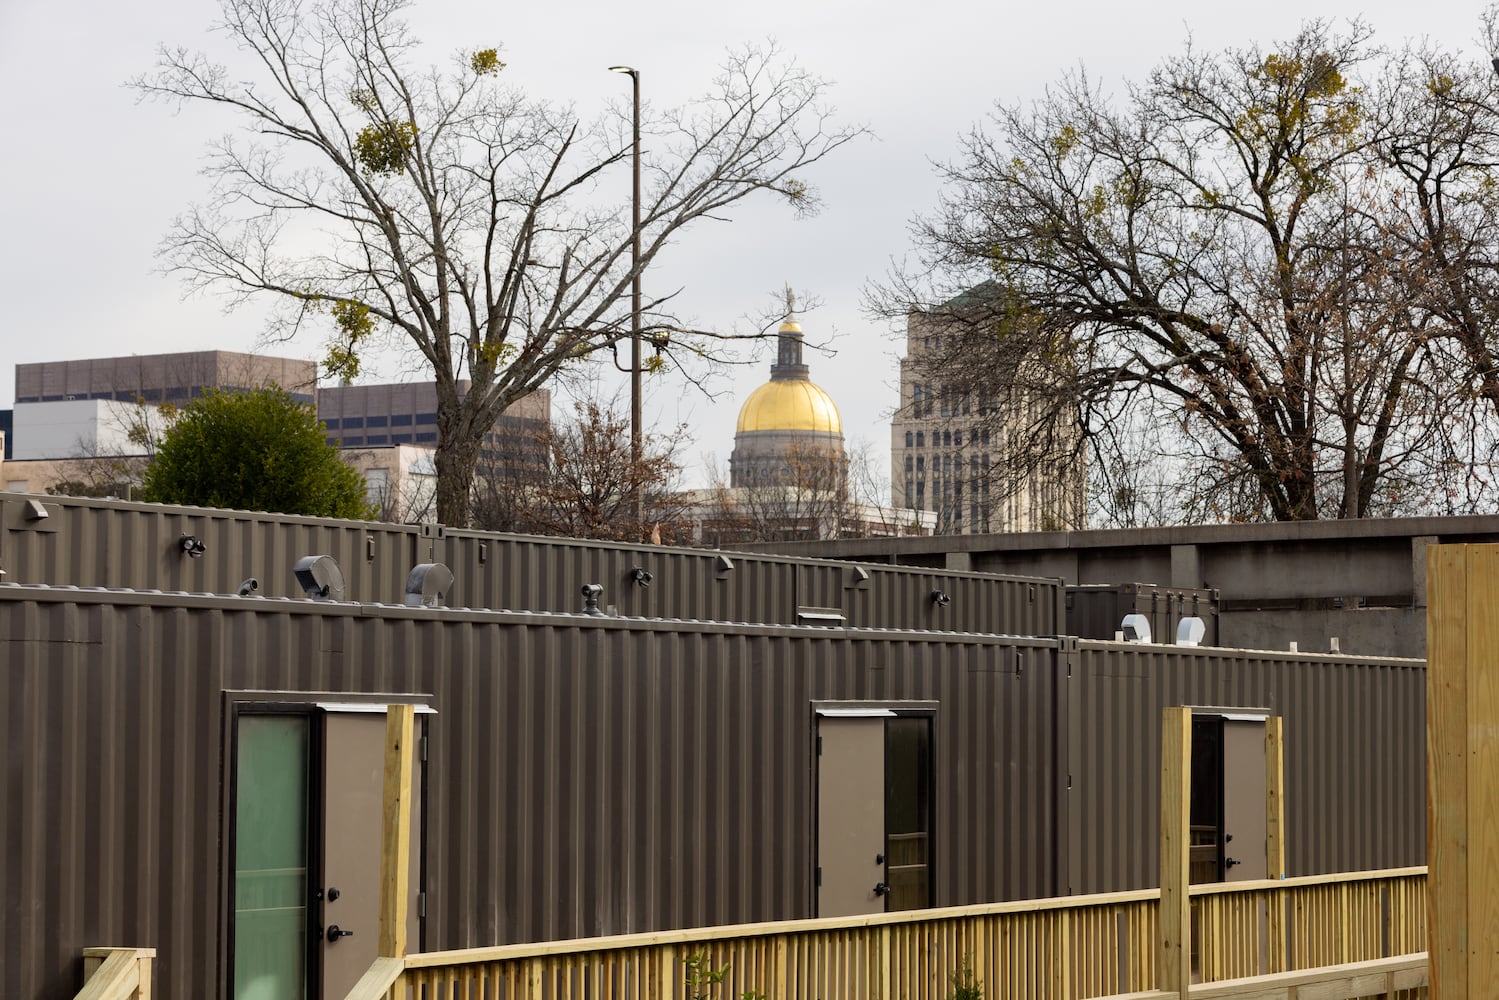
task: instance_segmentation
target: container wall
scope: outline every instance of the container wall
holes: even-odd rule
[[[1262,708],[1284,718],[1285,812],[1288,874],[1303,875],[1417,865],[1425,862],[1425,669],[1422,661],[1138,645],[1081,641],[1072,655],[1064,699],[1068,716],[1068,772],[1073,776],[1068,810],[1071,869],[1065,892],[1077,894],[1158,886],[1159,776],[1161,709],[1180,705]]]
[[[568,613],[583,609],[582,585],[602,585],[601,607],[623,616],[771,624],[824,623],[872,627],[1049,636],[1060,633],[1059,580],[936,571],[764,555],[453,530],[437,525],[397,525],[57,497],[36,497],[50,515],[42,520],[28,520],[25,499],[8,493],[0,501],[0,565],[10,583],[234,594],[248,577],[257,580],[259,596],[303,597],[292,567],[307,555],[332,555],[343,573],[347,601],[403,604],[406,577],[417,562],[443,562],[455,573],[448,606]],[[183,536],[200,538],[205,549],[197,558],[183,553]],[[833,618],[808,619],[798,613],[807,608],[834,612]],[[930,599],[937,590],[950,596],[944,608]]]
[[[220,975],[227,691],[421,693],[433,708],[426,779],[428,950],[813,915],[814,701],[935,702],[935,884],[939,905],[1046,895],[1056,892],[1060,779],[1052,753],[1057,682],[1055,641],[933,634],[755,627],[415,609],[167,594],[123,594],[0,586],[0,631],[7,759],[0,847],[0,996],[71,997],[81,982],[81,947],[123,942],[159,947],[157,994],[165,1000],[217,995]]]

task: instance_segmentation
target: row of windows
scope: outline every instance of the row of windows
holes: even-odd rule
[[[328,436],[326,440],[330,446],[347,448],[360,447],[370,447],[401,444],[412,444],[435,443],[438,436],[436,432],[420,432],[415,434],[409,433],[344,437]]]
[[[912,387],[912,415],[917,418],[932,417],[934,412],[943,417],[968,416],[972,411],[972,394],[968,392],[959,392],[949,387],[941,386],[935,388],[929,383],[915,383]]]
[[[961,475],[964,463],[962,456],[943,455],[939,456],[933,455],[930,467],[934,478],[940,474],[950,474],[955,471]],[[990,455],[984,454],[981,461],[978,456],[970,456],[968,463],[970,476],[977,478],[981,469],[984,476],[987,477],[991,466]],[[926,455],[913,456],[907,455],[905,459],[905,471],[908,477],[915,473],[919,475],[927,471]]]
[[[205,386],[172,386],[164,389],[154,388],[139,390],[116,390],[77,394],[49,394],[40,396],[18,397],[16,403],[52,402],[94,399],[134,403],[155,403],[183,401],[201,396],[205,390]],[[290,393],[292,400],[304,404],[312,404],[315,398],[309,393]],[[218,386],[219,390],[228,393],[252,392],[248,387],[234,386]]]
[[[932,447],[962,447],[965,439],[962,429],[953,430],[932,431]],[[966,437],[970,446],[977,444],[987,448],[990,444],[990,431],[986,429],[971,429]],[[908,430],[905,435],[905,446],[909,448],[913,447],[922,448],[926,446],[926,431],[917,431],[913,432]]]
[[[961,487],[953,492],[944,492],[939,495],[934,487],[932,508],[938,515],[938,531],[943,532],[960,530],[964,521],[964,502]],[[977,490],[970,491],[967,506],[972,525],[980,526],[989,524],[991,508],[987,487],[981,492]],[[913,484],[908,480],[905,485],[906,506],[921,510],[926,510],[924,482],[918,481]]]
[[[329,430],[374,428],[413,426],[413,414],[393,414],[388,416],[384,415],[359,416],[322,418],[322,422]],[[416,425],[436,425],[436,412],[416,414],[414,418]]]

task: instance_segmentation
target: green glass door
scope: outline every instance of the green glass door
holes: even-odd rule
[[[261,715],[245,713],[238,718],[234,813],[233,934],[233,1000],[301,1000],[308,995],[308,942],[309,770],[312,716],[306,715]]]

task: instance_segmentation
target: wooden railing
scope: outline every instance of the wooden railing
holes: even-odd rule
[[[698,968],[727,973],[707,994],[727,1000],[754,990],[773,1000],[839,998],[946,1000],[959,970],[970,970],[988,999],[1065,1000],[1135,993],[1150,997],[1176,996],[1155,993],[1159,891],[1143,891],[818,920],[746,925],[421,954],[378,960],[347,1000],[491,1000],[498,997],[558,1000],[684,1000],[688,995],[686,958],[701,956]],[[1205,984],[1276,974],[1419,953],[1425,949],[1425,868],[1192,887],[1196,977]],[[1238,994],[1201,992],[1193,987],[1191,997]]]
[[[151,995],[152,965],[156,952],[151,948],[89,948],[83,950],[84,962],[84,986],[74,1000],[149,1000]]]

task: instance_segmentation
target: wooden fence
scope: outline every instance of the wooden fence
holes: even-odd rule
[[[988,1000],[1067,1000],[1135,993],[1149,998],[1179,995],[1155,992],[1159,923],[1159,891],[1143,891],[819,920],[768,923],[381,958],[349,995],[350,1000],[688,1000],[695,995],[737,1000],[749,992],[771,1000],[809,1000],[858,997],[870,1000],[946,1000],[954,991],[954,977],[970,973]],[[1394,983],[1424,982],[1424,961],[1412,958],[1425,950],[1425,868],[1407,869],[1192,887],[1192,907],[1194,996],[1207,996],[1206,984],[1223,983],[1211,995],[1234,996],[1239,979],[1278,975],[1284,983],[1332,981],[1314,978],[1349,963],[1369,963],[1368,972],[1345,973],[1350,982],[1372,982],[1377,974]]]

